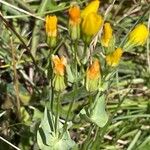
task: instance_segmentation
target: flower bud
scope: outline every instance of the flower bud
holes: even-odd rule
[[[142,45],[144,45],[148,37],[149,31],[147,27],[143,24],[140,24],[138,25],[130,32],[128,40],[131,44],[133,44],[137,46]]]
[[[113,37],[112,33],[113,31],[111,27],[110,23],[105,23],[104,26],[102,37],[101,42],[104,47],[109,47],[110,43],[110,42]]]
[[[121,48],[117,48],[115,51],[110,54],[106,56],[106,62],[108,66],[116,67],[119,63],[122,55],[123,51]]]
[[[47,37],[47,42],[50,47],[55,47],[56,46],[57,32],[57,17],[55,16],[46,16],[46,21],[45,26]]]
[[[83,40],[87,43],[89,43],[91,39],[100,29],[102,25],[103,21],[102,17],[96,13],[92,12],[94,13],[90,13],[84,18],[83,19],[81,27],[83,35]]]
[[[80,10],[79,6],[75,5],[74,5],[70,7],[69,12],[69,27],[70,35],[72,40],[75,40],[80,38],[80,24],[81,20],[80,15]]]
[[[64,90],[66,86],[65,85],[65,80],[64,82],[65,76],[64,78],[66,66],[67,65],[67,61],[65,57],[63,55],[60,59],[57,55],[53,55],[52,57],[52,61],[54,65],[54,74],[53,85],[55,90],[58,91],[62,91]]]
[[[83,11],[82,9],[81,16],[83,18],[84,18],[90,13],[94,13],[92,12],[97,13],[98,12],[99,4],[100,6],[100,1],[98,0],[94,0],[90,2],[84,9]]]
[[[98,90],[100,83],[101,78],[100,69],[100,64],[99,60],[95,59],[91,65],[87,68],[86,75],[86,87],[87,91],[92,92]]]

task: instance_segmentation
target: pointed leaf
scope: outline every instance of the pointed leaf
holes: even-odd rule
[[[54,116],[53,115],[50,111],[45,108],[44,115],[44,117],[40,124],[39,129],[37,133],[37,142],[40,148],[40,149],[45,150],[69,150],[75,146],[75,142],[71,139],[68,131],[65,132],[61,139],[56,135],[53,128],[54,128],[53,121],[54,120],[55,120]],[[61,122],[59,122],[58,129],[59,131],[57,132],[62,133],[63,129],[63,126]]]
[[[105,110],[105,98],[103,94],[102,96],[101,96],[97,98],[96,98],[95,102],[92,107],[91,114],[90,112],[90,117],[91,121],[98,125],[100,127],[104,127],[108,120],[108,115],[106,111]]]

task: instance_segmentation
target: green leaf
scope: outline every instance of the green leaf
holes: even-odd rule
[[[46,145],[46,142],[44,145],[45,137],[44,133],[42,129],[39,129],[37,133],[37,141],[38,145],[41,150],[48,150],[49,148],[50,147]]]
[[[56,133],[55,135],[54,129],[53,120],[55,120],[55,118],[50,111],[45,108],[44,115],[44,117],[40,124],[39,129],[37,133],[37,142],[41,150],[69,150],[75,146],[75,142],[71,139],[68,130],[67,132],[66,130],[61,139]],[[59,122],[58,128],[60,135],[63,131],[63,126],[61,122]]]
[[[31,123],[31,119],[29,114],[26,110],[25,107],[20,107],[21,121],[27,125],[30,125]]]
[[[105,99],[104,95],[99,96],[99,94],[97,94],[97,96],[93,104],[88,108],[86,107],[80,111],[80,117],[85,119],[85,120],[89,122],[93,122],[95,124],[100,127],[104,127],[106,124],[108,120],[108,115],[106,111],[105,110]]]
[[[43,118],[43,116],[44,116],[42,112],[36,108],[32,106],[29,107],[32,109],[33,109],[33,121],[35,121],[39,119]]]
[[[73,83],[75,79],[75,78],[71,70],[71,69],[70,65],[67,65],[66,68],[67,74],[67,78],[69,82]]]
[[[90,117],[91,121],[100,127],[104,127],[108,120],[108,115],[106,111],[105,110],[105,98],[103,94],[102,96],[101,96],[97,98],[96,99],[93,105],[92,104],[92,108],[90,113]]]

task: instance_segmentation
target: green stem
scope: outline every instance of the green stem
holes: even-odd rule
[[[76,61],[77,55],[77,41],[75,41],[74,46],[74,48],[72,49],[74,53],[74,55],[72,56],[74,56],[75,70],[75,81],[73,89],[74,89],[73,100],[70,104],[67,114],[67,117],[66,117],[64,125],[63,130],[61,137],[62,137],[64,133],[67,129],[67,124],[69,117],[70,114],[74,103],[75,102],[75,98],[77,89],[77,73],[78,75],[77,68],[77,59]]]
[[[85,144],[83,146],[83,150],[88,150],[88,148],[91,142],[91,138],[92,130],[94,130],[94,127],[91,125],[89,130],[88,133],[86,140],[84,142]]]
[[[84,59],[85,58],[88,46],[85,42],[84,47],[84,49],[82,58]]]
[[[91,106],[93,102],[93,95],[91,93],[89,96],[89,105]]]
[[[58,130],[59,124],[59,117],[60,111],[59,113],[60,100],[60,95],[61,95],[59,91],[58,95],[57,100],[56,112],[55,123],[55,133],[57,137],[59,134]]]
[[[13,45],[13,41],[11,36],[10,40],[11,39],[10,43],[11,43],[12,57],[13,66],[14,76],[14,87],[16,95],[16,99],[17,113],[19,121],[21,120],[21,114],[20,109],[21,105],[20,107],[19,91],[19,83],[17,70],[16,65],[16,58],[15,60],[16,54],[16,50]]]
[[[97,126],[95,136],[94,138],[90,139],[87,147],[87,150],[92,148],[89,146],[91,145],[92,146],[97,137],[98,133],[100,128]]]
[[[68,122],[69,116],[70,115],[75,99],[74,97],[73,101],[70,103],[70,106],[69,106],[68,113],[67,113],[67,116],[65,120],[64,129],[63,129],[63,135],[66,130],[67,130],[67,122]],[[76,91],[76,90],[75,90]],[[75,94],[74,95],[75,95]],[[74,96],[75,97],[75,96]]]

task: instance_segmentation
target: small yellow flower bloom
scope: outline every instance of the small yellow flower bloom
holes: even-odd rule
[[[87,78],[92,79],[90,80],[98,79],[100,76],[100,64],[98,60],[96,59],[87,70]]]
[[[96,13],[89,13],[83,20],[81,27],[82,28],[82,32],[86,35],[88,36],[92,36],[96,34],[99,30],[102,25],[103,21],[102,17]]]
[[[80,9],[78,5],[73,5],[69,10],[69,32],[72,40],[75,40],[80,38],[80,24],[81,20],[80,15]]]
[[[149,31],[147,27],[143,24],[138,24],[140,25],[137,25],[129,35],[129,40],[128,38],[129,43],[130,43],[137,46],[142,45],[144,45],[148,37]]]
[[[100,78],[101,77],[100,70],[100,64],[99,60],[95,59],[91,65],[91,66],[87,68],[86,75],[86,87],[87,91],[91,91],[89,92],[95,91],[99,88]]]
[[[54,55],[53,54],[52,59],[54,66],[54,73],[53,86],[56,91],[62,91],[66,88],[65,81],[65,76],[64,76],[67,63],[67,61],[65,57],[64,56],[60,58],[56,55]]]
[[[98,0],[93,0],[95,1],[91,1],[84,9],[81,13],[81,17],[84,18],[90,13],[94,13],[92,12],[97,13],[98,12],[99,4],[100,6],[100,1]]]
[[[103,33],[101,41],[103,46],[106,47],[108,47],[111,40],[113,36],[112,35],[113,30],[112,29],[110,23],[105,23],[104,26]]]
[[[106,56],[106,61],[107,65],[114,67],[118,65],[119,63],[123,52],[121,48],[117,48],[114,52]]]
[[[69,20],[70,24],[75,25],[79,24],[81,19],[80,18],[80,10],[79,6],[75,5],[73,6],[71,6],[69,10],[69,18],[70,16]]]
[[[57,75],[64,76],[65,69],[67,62],[66,58],[63,56],[60,58],[56,55],[53,55],[52,58],[52,60],[54,64],[54,73]]]
[[[45,23],[46,32],[49,38],[50,37],[56,37],[57,35],[57,17],[55,16],[46,16],[46,25]]]

